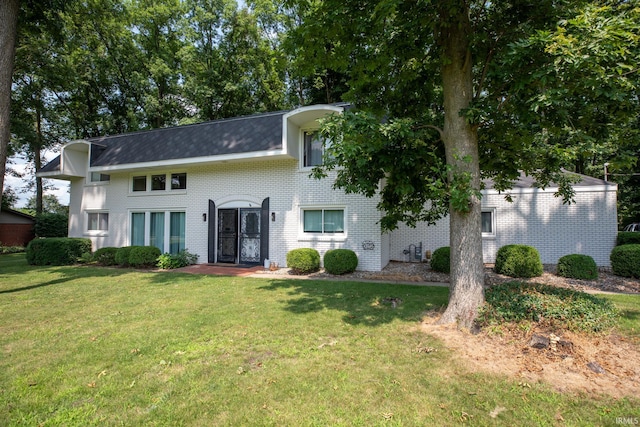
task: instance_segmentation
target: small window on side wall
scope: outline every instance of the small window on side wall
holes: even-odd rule
[[[483,237],[494,237],[496,233],[495,232],[496,225],[495,222],[495,209],[490,209],[488,210],[483,210],[481,214],[481,228]]]
[[[90,178],[91,182],[109,182],[110,180],[110,175],[97,172],[91,172],[91,174]]]

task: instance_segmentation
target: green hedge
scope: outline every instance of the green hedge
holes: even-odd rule
[[[598,278],[598,271],[597,266],[593,258],[587,255],[579,254],[570,254],[560,258],[557,265],[557,274],[560,276],[569,278],[580,279],[593,280]]]
[[[116,264],[122,267],[126,267],[130,265],[129,262],[129,258],[131,250],[135,247],[140,247],[138,246],[127,246],[119,248],[116,252],[115,257]]]
[[[104,247],[95,251],[93,255],[92,259],[99,264],[105,266],[110,266],[117,265],[116,258],[116,254],[119,248],[113,247]]]
[[[613,273],[618,276],[640,278],[640,244],[626,244],[621,246],[616,246],[612,251],[610,257],[611,265]]]
[[[128,261],[129,265],[133,267],[140,268],[146,268],[156,266],[159,256],[160,258],[161,253],[160,249],[154,246],[134,246],[130,251]]]
[[[86,254],[91,254],[92,244],[90,240],[85,238],[41,238],[32,240],[28,245],[26,251],[27,262],[32,265],[68,265],[77,263],[79,258]]]
[[[68,233],[68,219],[67,215],[54,213],[43,213],[37,215],[35,219],[34,230],[35,235],[42,238],[61,237],[66,237]]]
[[[640,244],[640,232],[619,232],[616,241],[616,245],[619,246],[629,244]]]
[[[310,248],[300,248],[298,249],[294,249],[288,252],[286,258],[287,266],[291,269],[294,274],[307,274],[318,271],[320,267],[320,256],[317,250]]]
[[[347,249],[331,249],[326,252],[323,259],[325,271],[331,274],[338,275],[354,272],[356,270],[358,263],[358,258],[354,251]]]
[[[450,247],[442,247],[435,250],[432,255],[430,262],[431,270],[444,273],[450,273]]]
[[[533,247],[525,245],[519,245],[507,245],[500,248],[496,255],[496,260],[494,269],[497,273],[506,275],[511,277],[522,278],[527,278],[540,276],[543,272],[543,268],[538,251]]]

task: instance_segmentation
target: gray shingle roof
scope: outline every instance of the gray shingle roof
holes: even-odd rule
[[[282,149],[282,116],[287,112],[267,113],[195,124],[112,136],[93,138],[86,140],[92,143],[92,153],[91,166],[106,166],[189,158],[192,158]]]

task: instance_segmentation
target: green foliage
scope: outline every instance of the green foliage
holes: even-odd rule
[[[26,251],[27,263],[34,265],[67,265],[76,263],[85,254],[91,254],[92,244],[89,239],[81,238],[41,238],[32,240],[28,245]]]
[[[578,291],[535,283],[510,282],[496,285],[486,290],[485,295],[486,302],[480,311],[477,321],[481,325],[501,324],[505,322],[518,322],[529,321],[538,323],[540,326],[588,332],[600,332],[608,330],[616,324],[618,317],[618,313],[611,301],[597,296]]]
[[[579,254],[570,254],[560,258],[557,264],[557,274],[564,277],[577,279],[594,280],[598,278],[598,268],[593,258],[587,255]]]
[[[525,245],[507,245],[500,248],[497,253],[494,270],[498,273],[517,278],[528,278],[542,275],[543,271],[543,267],[540,258],[539,252],[533,247]]]
[[[105,266],[112,266],[118,264],[116,260],[116,254],[119,248],[113,247],[104,247],[95,251],[93,255],[93,260],[99,264]]]
[[[323,262],[325,271],[331,274],[338,275],[354,272],[356,270],[358,263],[358,258],[354,251],[347,249],[332,249],[325,252]]]
[[[68,233],[68,219],[67,215],[56,213],[43,213],[36,216],[36,222],[35,220],[34,230],[37,237],[47,238],[50,237],[66,237]]]
[[[299,249],[294,249],[288,252],[286,258],[287,266],[291,269],[293,274],[307,274],[318,271],[320,268],[320,256],[317,250],[310,248],[297,248]]]
[[[613,273],[619,276],[640,278],[640,244],[626,244],[621,246],[616,246],[612,251],[610,257],[611,265]]]
[[[432,255],[430,262],[430,266],[433,271],[448,273],[450,272],[450,247],[442,247],[435,250]]]
[[[640,244],[640,232],[619,232],[617,236],[616,243],[617,246],[629,244]]]
[[[25,247],[19,246],[2,246],[0,243],[0,254],[9,254],[16,253],[25,252]]]
[[[128,263],[130,266],[138,268],[146,268],[151,267],[156,265],[158,261],[158,257],[162,254],[161,253],[160,249],[154,246],[133,246],[129,252]]]
[[[129,262],[129,257],[132,249],[138,246],[126,246],[124,247],[118,248],[115,255],[115,260],[117,264],[118,265],[122,267],[126,267],[130,265]]]
[[[161,269],[173,269],[185,267],[189,265],[197,264],[198,255],[190,253],[185,249],[181,251],[176,254],[164,253],[158,257],[157,266]]]

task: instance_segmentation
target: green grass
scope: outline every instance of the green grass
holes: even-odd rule
[[[564,425],[615,425],[616,417],[637,417],[640,400],[556,393],[543,383],[522,388],[515,379],[468,372],[458,365],[441,343],[417,330],[416,326],[425,311],[446,305],[447,288],[324,281],[234,278],[89,267],[33,267],[26,264],[23,254],[0,255],[0,425],[87,426],[91,425],[200,426],[223,425],[345,425],[380,425],[403,426],[426,425],[555,425],[557,413],[564,417]],[[628,305],[626,331],[638,330],[638,297],[624,297],[619,303]],[[403,303],[394,309],[384,298],[401,298]],[[489,415],[497,406],[507,408],[494,419]],[[416,351],[427,346],[438,350],[430,353]]]

